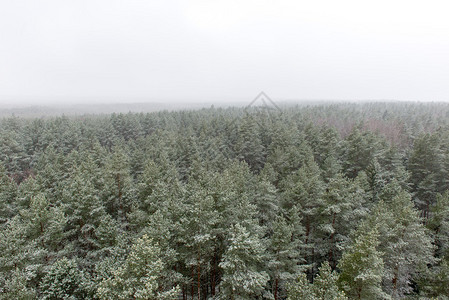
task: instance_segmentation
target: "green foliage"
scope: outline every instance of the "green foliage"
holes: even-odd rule
[[[29,209],[22,210],[13,218],[7,223],[0,236],[0,271],[8,272],[17,268],[28,267],[33,267],[30,271],[31,277],[37,276],[41,268],[48,260],[50,256],[54,255],[57,251],[61,250],[61,243],[64,237],[63,229],[65,225],[66,219],[62,211],[58,208],[50,207],[48,200],[42,195],[32,198]]]
[[[26,272],[17,269],[10,273],[11,276],[7,279],[0,277],[0,285],[2,286],[0,289],[0,299],[20,299],[27,300],[36,299],[36,292],[33,288],[29,287],[28,281],[26,277]]]
[[[266,284],[269,278],[267,273],[260,268],[262,262],[264,258],[264,249],[263,245],[257,236],[253,235],[241,225],[237,224],[231,228],[228,246],[219,265],[223,271],[223,275],[221,283],[222,297],[226,299],[253,299],[262,295]]]
[[[279,215],[275,220],[272,226],[272,231],[268,244],[268,252],[270,256],[267,265],[272,283],[272,290],[276,300],[279,293],[282,297],[284,293],[284,288],[283,283],[291,280],[298,271],[300,264],[302,261],[300,257],[300,249],[303,247],[302,242],[298,237],[294,235],[294,224],[288,224],[286,219]]]
[[[242,121],[239,130],[239,134],[236,146],[239,159],[245,161],[253,170],[258,171],[263,168],[265,153],[261,138],[259,132],[260,126],[257,122],[252,115],[247,115]]]
[[[6,171],[3,165],[0,160],[0,226],[15,215],[18,209],[17,204],[14,200],[15,200],[17,193],[17,187],[13,180],[8,176]]]
[[[157,244],[154,244],[153,241],[146,236],[143,236],[136,241],[123,265],[112,271],[112,276],[103,280],[99,285],[97,292],[97,296],[101,299],[162,299],[177,299],[177,291],[175,288],[167,290],[161,290],[163,287],[160,282],[162,272],[165,267],[164,263],[160,258],[160,250]]]
[[[363,223],[359,229],[362,232],[367,232],[373,228],[377,228],[379,235],[379,245],[378,250],[383,253],[384,268],[383,285],[383,289],[394,298],[402,297],[412,291],[411,283],[417,276],[426,271],[428,265],[432,264],[436,261],[433,255],[434,249],[429,235],[421,220],[418,216],[418,212],[414,207],[410,195],[406,192],[402,191],[387,203],[383,201],[379,202],[370,215],[367,223]]]
[[[12,117],[0,120],[0,297],[7,299],[64,298],[154,298],[246,299],[263,298],[279,300],[287,298],[287,285],[298,272],[303,272],[296,286],[296,298],[315,299],[342,297],[335,284],[337,272],[342,272],[338,284],[350,298],[385,298],[448,297],[449,205],[449,104],[377,103],[336,103],[332,104],[288,106],[278,114],[268,116],[253,108],[213,108],[201,110],[43,118],[33,119]],[[321,262],[328,262],[333,272],[325,265],[319,270]]]
[[[345,141],[345,144],[343,152],[343,166],[346,171],[347,176],[351,178],[355,178],[360,171],[366,170],[366,169],[376,156],[379,151],[381,147],[381,144],[377,137],[368,131],[363,131],[360,125],[354,127],[351,133]]]
[[[350,248],[345,251],[338,265],[341,272],[339,279],[339,284],[349,297],[356,299],[384,299],[385,295],[382,291],[381,284],[384,266],[382,257],[382,253],[377,250],[379,243],[378,239],[379,235],[376,229],[366,232],[357,232],[355,241]]]
[[[54,263],[46,273],[42,280],[40,287],[42,299],[86,299],[89,295],[91,289],[88,278],[86,276],[83,271],[79,270],[78,264],[72,259],[62,258]]]
[[[449,218],[449,192],[446,192],[444,195],[438,194],[436,198],[436,204],[431,209],[431,216],[427,225],[433,234],[434,243],[436,247],[435,255],[438,259],[437,264],[427,271],[420,279],[420,284],[423,288],[421,294],[436,297],[449,297]]]
[[[433,234],[434,234],[435,244],[438,247],[437,252],[438,257],[445,257],[449,258],[449,190],[445,194],[441,195],[442,194],[437,195],[435,205],[431,209],[431,215],[427,224],[428,228],[432,230]]]
[[[298,277],[297,281],[290,285],[287,300],[300,300],[304,299],[309,300],[343,300],[348,299],[343,291],[340,291],[337,284],[338,276],[337,272],[332,272],[329,263],[325,262],[319,267],[319,273],[315,278],[313,283],[309,283],[305,274],[301,273]]]
[[[326,187],[326,191],[323,197],[324,202],[320,210],[320,215],[318,233],[320,248],[315,251],[323,256],[327,255],[330,264],[335,267],[340,256],[344,245],[348,242],[350,233],[366,215],[367,211],[365,193],[355,181],[344,177],[342,173],[337,173],[331,178],[329,178]]]

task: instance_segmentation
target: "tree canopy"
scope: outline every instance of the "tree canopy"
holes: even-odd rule
[[[9,117],[0,120],[0,299],[362,299],[449,298],[449,105],[438,103],[335,103],[331,104],[288,106],[273,114],[261,114],[253,108],[214,108],[186,111],[30,118]]]

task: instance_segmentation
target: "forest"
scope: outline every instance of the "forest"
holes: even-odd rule
[[[337,103],[284,106],[278,111],[234,107],[140,113],[122,113],[32,118],[9,116],[0,120],[0,299],[242,299],[306,299],[449,299],[449,103],[376,102],[372,103]]]

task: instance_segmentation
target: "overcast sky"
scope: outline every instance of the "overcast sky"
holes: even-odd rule
[[[162,99],[174,101],[194,101],[251,99],[263,90],[274,99],[385,99],[435,101],[449,101],[449,1],[378,0],[374,1],[340,1],[232,0],[173,1],[167,0],[87,0],[0,0],[0,103],[4,105],[14,103],[39,103],[73,101],[81,102],[130,101],[153,101]]]

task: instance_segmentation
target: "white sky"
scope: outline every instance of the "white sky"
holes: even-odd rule
[[[387,99],[433,101],[449,101],[449,1],[378,0],[374,1],[354,0],[305,1],[267,0],[198,0],[194,1],[148,0],[0,0],[0,104],[32,102],[79,101],[95,102],[114,101],[150,101],[158,99],[196,101],[251,99],[263,90],[274,99]]]

